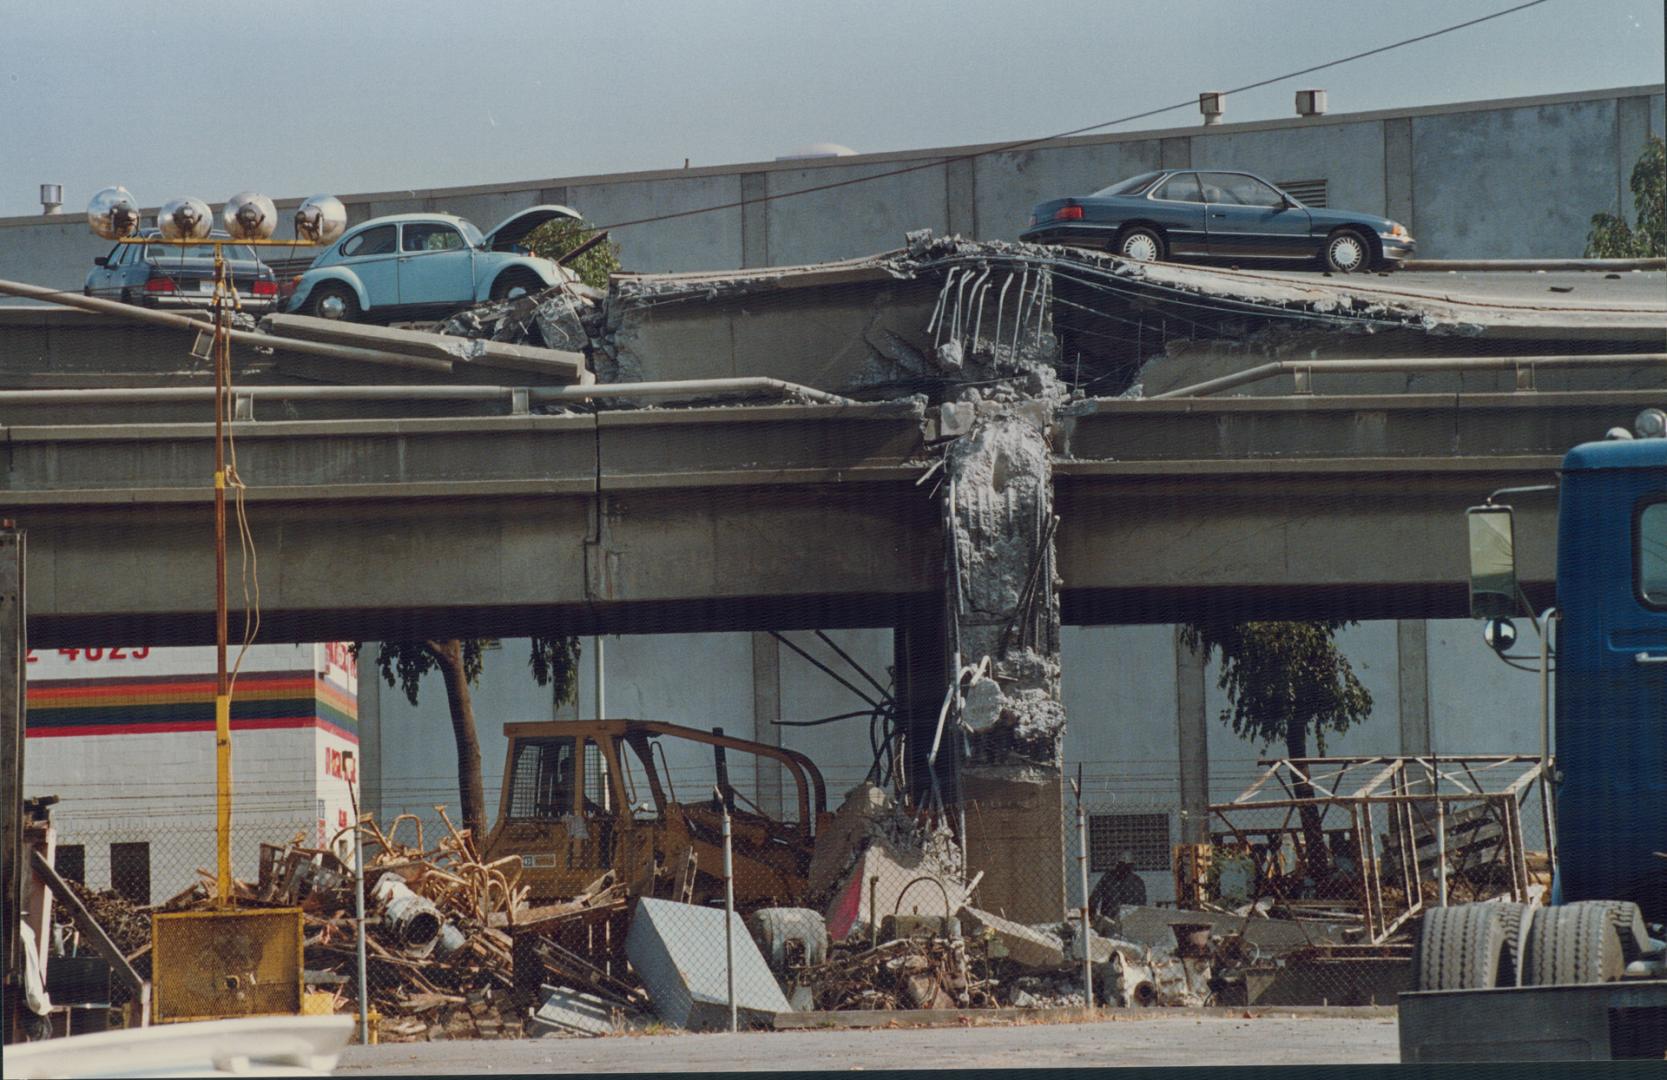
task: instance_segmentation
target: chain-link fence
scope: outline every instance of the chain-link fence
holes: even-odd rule
[[[1359,830],[1329,829],[1330,877],[1320,880],[1301,855],[1301,819],[1253,836],[1218,827],[1206,843],[1183,842],[1186,819],[1179,801],[1116,799],[1110,778],[1089,778],[1080,802],[1063,783],[1030,804],[979,802],[929,815],[866,783],[824,813],[764,815],[743,795],[654,799],[623,807],[602,788],[540,795],[544,762],[530,763],[529,798],[510,802],[507,817],[475,836],[444,812],[367,822],[360,833],[366,884],[360,924],[353,830],[313,818],[241,816],[233,827],[231,907],[218,908],[212,821],[167,818],[89,821],[63,805],[52,861],[151,988],[156,1019],[294,1011],[359,1014],[362,991],[375,1038],[401,1040],[599,1033],[658,1024],[693,1029],[762,1026],[803,1010],[1072,1010],[1084,1007],[1338,1005],[1389,1004],[1408,984],[1412,918],[1391,933],[1369,933],[1357,890],[1345,886],[1360,863]],[[59,904],[54,955],[86,958],[92,951]],[[1385,833],[1366,838],[1380,865],[1393,846]],[[120,1009],[128,997],[118,980],[102,1003]]]

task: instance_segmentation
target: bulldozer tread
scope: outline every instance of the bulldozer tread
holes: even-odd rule
[[[1611,909],[1600,904],[1573,904],[1538,912],[1529,933],[1523,980],[1532,986],[1577,985],[1612,981],[1620,977],[1624,964],[1620,938]]]
[[[1506,922],[1498,904],[1468,904],[1455,907],[1432,909],[1425,914],[1415,948],[1413,964],[1417,990],[1487,989],[1496,986],[1505,948]]]

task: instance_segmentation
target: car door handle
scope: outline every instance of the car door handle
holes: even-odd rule
[[[1667,654],[1657,655],[1652,655],[1646,652],[1639,652],[1635,654],[1635,662],[1641,664],[1667,664]]]
[[[1228,215],[1222,212],[1211,212],[1210,216],[1217,218],[1224,218]]]

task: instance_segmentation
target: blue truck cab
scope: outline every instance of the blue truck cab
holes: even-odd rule
[[[1568,452],[1562,466],[1557,551],[1557,602],[1562,621],[1556,636],[1556,723],[1558,874],[1554,902],[1603,899],[1634,901],[1650,922],[1667,921],[1667,860],[1655,854],[1667,850],[1667,438],[1585,443]]]

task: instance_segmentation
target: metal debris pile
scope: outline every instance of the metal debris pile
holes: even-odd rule
[[[459,312],[440,324],[439,330],[442,334],[509,343],[533,345],[573,352],[584,352],[591,346],[593,332],[599,332],[605,317],[603,309],[604,293],[579,281],[567,280],[536,294],[495,301]]]

